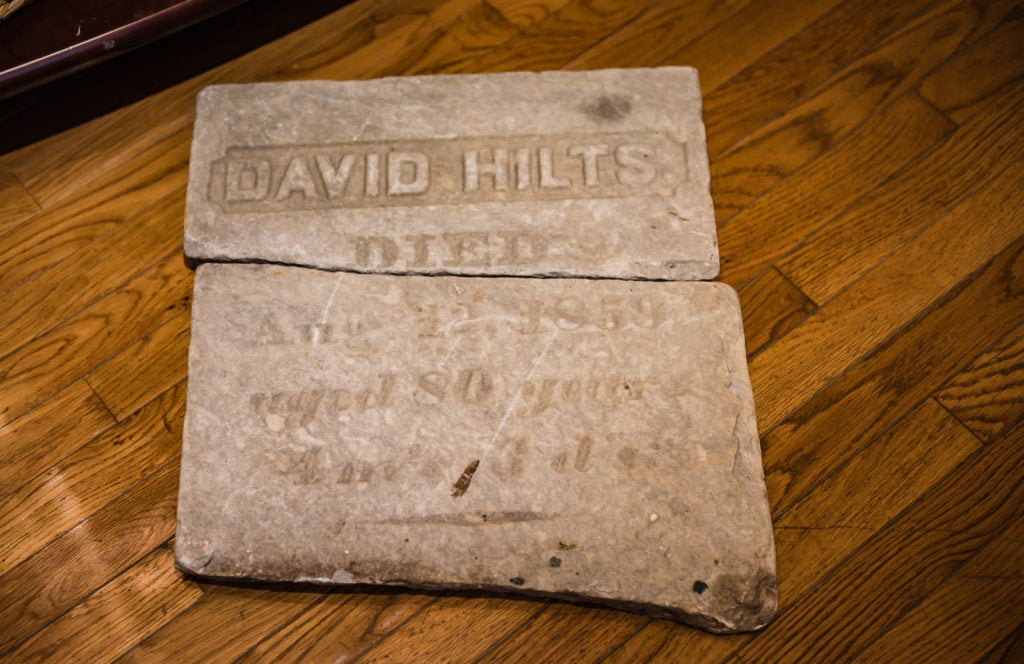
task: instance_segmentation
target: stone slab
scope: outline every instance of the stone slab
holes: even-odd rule
[[[415,77],[339,82],[320,81],[210,86],[199,94],[188,186],[184,250],[192,261],[260,261],[366,272],[482,275],[546,275],[673,279],[713,279],[719,265],[699,83],[694,68],[673,68]]]
[[[203,576],[341,584],[356,583],[499,589],[598,601],[683,621],[720,633],[756,629],[771,619],[777,601],[774,548],[737,296],[721,283],[358,275],[270,265],[203,264],[196,274],[175,558],[180,569]]]

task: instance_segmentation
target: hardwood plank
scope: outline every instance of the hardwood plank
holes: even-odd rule
[[[0,428],[0,500],[16,489],[18,484],[38,474],[112,425],[115,421],[100,399],[84,381],[76,381],[21,417]],[[1,414],[10,406],[4,406]]]
[[[711,30],[685,45],[660,65],[695,66],[699,70],[702,88],[706,95],[743,70],[750,64],[808,26],[839,4],[841,0],[759,0],[749,4]]]
[[[19,348],[18,340],[29,341],[49,331],[53,325],[80,311],[106,293],[123,285],[137,274],[142,267],[150,266],[181,243],[180,221],[184,216],[184,197],[174,196],[150,207],[127,223],[123,223],[58,264],[7,292],[4,297],[9,306],[0,310],[0,346],[12,351]],[[23,315],[31,306],[32,316]]]
[[[936,394],[936,399],[980,438],[988,442],[1024,416],[1024,323],[1002,338],[995,347],[983,353],[961,372],[951,378]]]
[[[218,586],[163,627],[151,634],[123,656],[122,662],[180,661],[229,662],[244,654],[251,646],[253,641],[267,634],[268,626],[275,626],[297,615],[311,602],[320,597],[322,593],[303,590],[272,591],[248,587]],[[226,623],[232,625],[228,631],[223,628]]]
[[[818,308],[798,289],[773,268],[763,271],[743,285],[738,291],[742,309],[748,359],[753,356],[773,341],[791,330]]]
[[[592,662],[635,632],[649,621],[646,617],[622,611],[592,607],[581,607],[563,603],[555,603],[546,606],[540,613],[483,656],[476,662],[509,663],[517,662],[530,663],[536,661],[536,652],[543,652],[560,662]]]
[[[173,532],[180,460],[176,457],[144,480],[55,540],[35,555],[0,577],[0,623],[5,626],[0,632],[0,654],[12,648],[60,616],[105,583],[170,538]]]
[[[780,600],[780,615],[799,603],[799,598],[888,522],[979,448],[980,444],[967,430],[932,400],[927,400],[908,414],[889,431],[877,437],[860,453],[834,475],[827,478],[787,511],[776,510],[776,538]],[[657,621],[632,638],[645,652],[657,648],[653,661],[719,661],[755,637],[745,635],[724,639],[685,629],[667,630]],[[629,647],[610,661],[627,661],[624,657],[634,649]]]
[[[705,96],[704,104],[709,151],[713,158],[828,80],[837,71],[845,67],[884,37],[918,15],[933,0],[918,0],[893,3],[881,3],[870,0],[848,0],[838,5],[751,64]]]
[[[1024,84],[1018,84],[995,100],[988,112],[977,115],[903,171],[871,192],[803,241],[802,245],[777,263],[778,267],[815,301],[823,302],[834,296],[890,253],[897,246],[909,240],[1000,171],[1024,157]]]
[[[661,662],[667,661],[667,651],[670,647],[670,640],[682,628],[677,624],[667,620],[652,620],[634,635],[599,660],[603,664],[627,664]],[[729,653],[746,640],[746,635],[719,635],[718,640],[732,642],[734,645],[726,649],[724,643],[717,646]],[[683,661],[714,661],[713,657],[690,649]]]
[[[4,410],[0,412],[0,425],[10,422],[36,404],[94,368],[103,361],[188,308],[191,301],[192,273],[184,265],[179,253],[175,252],[77,314],[0,360],[0,403],[4,404]]]
[[[568,62],[564,68],[574,70],[626,67],[650,67],[658,64],[679,50],[680,45],[688,43],[714,27],[722,21],[750,4],[752,0],[731,0],[715,2],[711,0],[689,1],[670,0],[653,6],[635,19]]]
[[[851,654],[874,641],[894,620],[913,607],[949,577],[1012,521],[1024,513],[1024,456],[1018,452],[1024,440],[1024,428],[1017,428],[975,454],[934,490],[927,493],[870,540],[789,611],[738,652],[743,661],[831,660]],[[828,630],[807,630],[808,620],[830,625]],[[965,500],[965,496],[987,496],[985,501]]]
[[[179,453],[185,397],[184,384],[166,393],[124,422],[106,431],[71,453],[45,472],[31,479],[10,494],[0,499],[0,575],[10,570],[110,501],[120,493],[153,472]]]
[[[520,33],[519,28],[507,20],[503,14],[487,2],[481,2],[458,16],[445,30],[436,32],[405,50],[376,74],[383,76],[432,74],[472,69],[479,58]]]
[[[500,11],[507,20],[521,29],[525,28],[542,20],[568,2],[570,0],[487,0],[490,4]]]
[[[327,595],[322,601],[315,602],[305,611],[266,638],[241,658],[239,662],[306,662],[315,661],[348,662],[389,635],[425,606],[435,600],[432,596],[420,594],[406,594],[385,592],[370,594],[352,594],[340,592]]]
[[[861,449],[868,441],[894,424],[902,415],[971,362],[979,348],[986,348],[1000,338],[1002,331],[1018,322],[1024,299],[1024,240],[1019,239],[977,273],[957,287],[953,292],[866,358],[761,437],[768,488],[776,515]]]
[[[626,3],[613,0],[572,0],[540,22],[531,26],[493,50],[483,54],[465,67],[449,70],[454,71],[496,72],[503,71],[539,71],[561,67],[595,43],[638,16],[647,8],[655,4],[656,0],[641,0]]]
[[[908,25],[878,47],[838,72],[818,91],[790,108],[781,116],[761,126],[712,163],[713,193],[717,192],[716,207],[728,214],[743,208],[759,195],[804,164],[827,151],[838,141],[876,112],[910,89],[920,78],[955,52],[994,16],[981,7],[957,2],[943,3]]]
[[[915,96],[906,95],[862,125],[825,153],[782,181],[733,217],[733,192],[721,189],[713,183],[712,192],[720,225],[721,279],[735,284],[742,283],[800,243],[810,233],[827,223],[828,219],[910,163],[952,130],[954,124]]]
[[[544,605],[536,601],[522,599],[442,597],[426,607],[401,626],[389,637],[357,659],[362,664],[393,661],[425,661],[468,662],[476,660],[499,638],[537,613]]]
[[[201,597],[203,592],[199,585],[183,577],[174,567],[172,542],[161,546],[40,631],[7,656],[13,661],[50,661],[57,660],[88,662],[113,661],[130,649],[140,638],[161,627]]]
[[[955,210],[895,252],[883,263],[819,309],[794,330],[761,353],[750,364],[760,426],[770,428],[932,304],[947,291],[990,260],[992,256],[1020,235],[1019,212],[1024,203],[1024,161],[1000,174]]]
[[[87,375],[84,379],[93,389],[117,420],[122,420],[161,393],[185,379],[187,371],[190,313],[187,307],[168,322],[121,351]]]
[[[780,588],[780,595],[795,599],[804,593],[868,539],[981,447],[981,443],[961,424],[933,400],[928,399],[909,413],[889,430],[878,436],[833,475],[825,478],[806,495],[776,519]]]
[[[317,53],[310,58],[299,58],[282,75],[289,79],[335,79],[372,78],[381,76],[406,49],[414,47],[424,40],[434,40],[463,14],[480,4],[482,0],[453,0],[449,2],[428,1],[405,3],[391,3],[370,16],[374,38],[359,48],[341,55]]]
[[[857,656],[864,661],[894,661],[901,659],[924,663],[930,662],[969,661],[973,656],[1012,633],[1024,614],[1019,605],[1019,599],[1024,588],[1024,518],[1018,517],[939,587],[903,617],[888,631]]]
[[[1013,633],[1008,636],[999,643],[991,650],[978,660],[978,664],[1012,664],[1024,661],[1024,622],[1021,622]]]
[[[1021,43],[1024,32],[1024,13],[1018,8],[992,32],[924,79],[919,87],[921,95],[960,124],[978,111],[1002,88],[1019,80],[1024,74],[1024,48]]]
[[[13,173],[2,173],[0,177],[0,237],[8,232],[41,210],[39,206]]]
[[[189,151],[188,133],[182,131],[147,149],[115,171],[97,181],[93,187],[74,200],[35,217],[0,239],[0,292],[8,291],[4,299],[17,296],[10,294],[17,285],[32,288],[22,283],[91,244],[93,256],[98,254],[112,264],[133,264],[123,257],[113,261],[110,254],[104,254],[107,233],[128,220],[151,211],[163,201],[171,203],[181,213],[184,199]],[[83,282],[67,286],[53,296],[63,298],[78,298],[91,294]],[[61,273],[71,276],[75,270],[63,269]]]

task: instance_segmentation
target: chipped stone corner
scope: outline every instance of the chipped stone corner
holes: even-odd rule
[[[760,569],[749,575],[723,574],[706,581],[696,581],[692,591],[701,595],[698,603],[699,611],[681,618],[684,622],[716,634],[731,634],[758,631],[768,625],[776,615],[778,598],[777,589],[777,578],[774,572],[767,569]]]
[[[184,538],[180,538],[175,541],[174,557],[176,569],[186,574],[198,576],[210,576],[209,568],[214,559],[214,552],[209,542],[197,542]]]

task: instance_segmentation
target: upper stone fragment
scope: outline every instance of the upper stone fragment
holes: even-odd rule
[[[263,261],[364,272],[522,276],[549,275],[671,279],[713,279],[719,266],[699,84],[694,68],[673,68],[416,77],[340,82],[321,81],[212,86],[200,92],[190,170],[185,231],[185,252],[191,260]]]

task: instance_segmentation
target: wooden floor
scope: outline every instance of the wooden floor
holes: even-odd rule
[[[44,123],[59,127],[90,98],[81,81],[64,85],[69,98],[39,94],[8,103],[2,143],[23,146],[0,156],[0,654],[10,660],[106,661],[629,662],[1024,661],[1024,7],[1008,0],[867,0],[359,0],[265,45],[152,91],[149,76],[166,75],[176,63],[114,64],[125,78],[92,76],[102,93],[144,91],[130,104],[45,138]],[[740,290],[778,551],[781,608],[775,622],[758,635],[713,636],[666,621],[605,609],[494,596],[329,593],[195,583],[176,572],[171,555],[185,389],[192,275],[181,260],[182,223],[195,93],[209,83],[438,73],[648,66],[696,65],[701,75],[724,279]],[[235,35],[256,28],[236,18]]]

